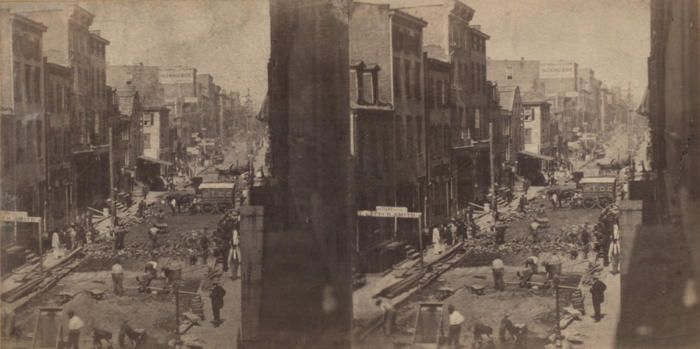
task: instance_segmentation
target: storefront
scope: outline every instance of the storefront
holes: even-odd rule
[[[519,175],[527,179],[530,183],[532,185],[538,186],[547,184],[545,174],[550,168],[550,166],[555,166],[554,158],[546,155],[542,155],[526,151],[521,151],[518,155],[518,171]]]

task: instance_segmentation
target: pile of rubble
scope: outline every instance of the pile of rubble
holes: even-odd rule
[[[203,233],[200,229],[191,231],[176,233],[168,233],[179,235],[176,237],[169,236],[169,239],[160,239],[155,250],[151,249],[150,243],[142,242],[144,243],[137,242],[127,243],[124,249],[117,252],[117,254],[123,257],[130,258],[149,257],[153,255],[157,257],[162,256],[188,258],[197,253],[200,249],[199,240]],[[85,247],[85,253],[95,257],[111,257],[115,254],[113,240],[109,239],[102,239],[91,244]]]

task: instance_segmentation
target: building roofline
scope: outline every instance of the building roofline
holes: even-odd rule
[[[100,35],[100,31],[96,30],[91,30],[90,32],[89,30],[90,36],[107,45],[111,44],[110,43],[109,41]]]
[[[45,24],[33,20],[19,13],[13,13],[12,15],[13,20],[18,20],[18,21],[31,27],[42,32],[46,32],[48,28],[48,27],[44,25]]]
[[[477,27],[473,25],[470,25],[470,29],[473,30],[471,31],[486,39],[490,39],[490,36],[482,31]]]
[[[399,9],[392,9],[389,11],[390,15],[390,16],[397,15],[397,17],[401,18],[413,23],[414,24],[419,26],[422,28],[426,27],[429,24],[421,18],[412,15]]]

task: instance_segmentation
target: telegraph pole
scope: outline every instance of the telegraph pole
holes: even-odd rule
[[[496,224],[497,209],[496,206],[497,202],[496,198],[495,179],[495,160],[494,147],[493,124],[492,120],[489,124],[489,144],[490,176],[490,180],[491,184],[490,188],[491,194],[491,206],[493,221],[494,224]]]
[[[112,229],[116,229],[116,219],[117,215],[116,210],[116,206],[114,188],[114,161],[113,138],[113,128],[110,124],[108,133],[109,149],[109,180],[110,186],[109,190],[110,194],[111,214],[111,223]]]

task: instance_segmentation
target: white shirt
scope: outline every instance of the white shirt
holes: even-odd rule
[[[240,242],[239,239],[239,235],[238,231],[234,229],[233,232],[232,245],[234,246],[238,246]]]
[[[613,237],[612,235],[613,240],[619,240],[620,238],[619,232],[619,228],[618,224],[614,224],[613,227]]]
[[[115,274],[119,274],[123,273],[123,267],[119,264],[117,263],[112,266],[112,273]]]
[[[74,316],[69,320],[68,325],[68,329],[71,330],[80,330],[84,325],[83,321],[78,317],[76,316]]]
[[[449,324],[450,326],[457,325],[461,325],[464,321],[465,320],[463,316],[458,312],[457,311],[453,311],[449,316]]]
[[[504,267],[503,261],[502,260],[497,258],[497,259],[494,260],[492,264],[492,268],[497,269],[503,269]]]

